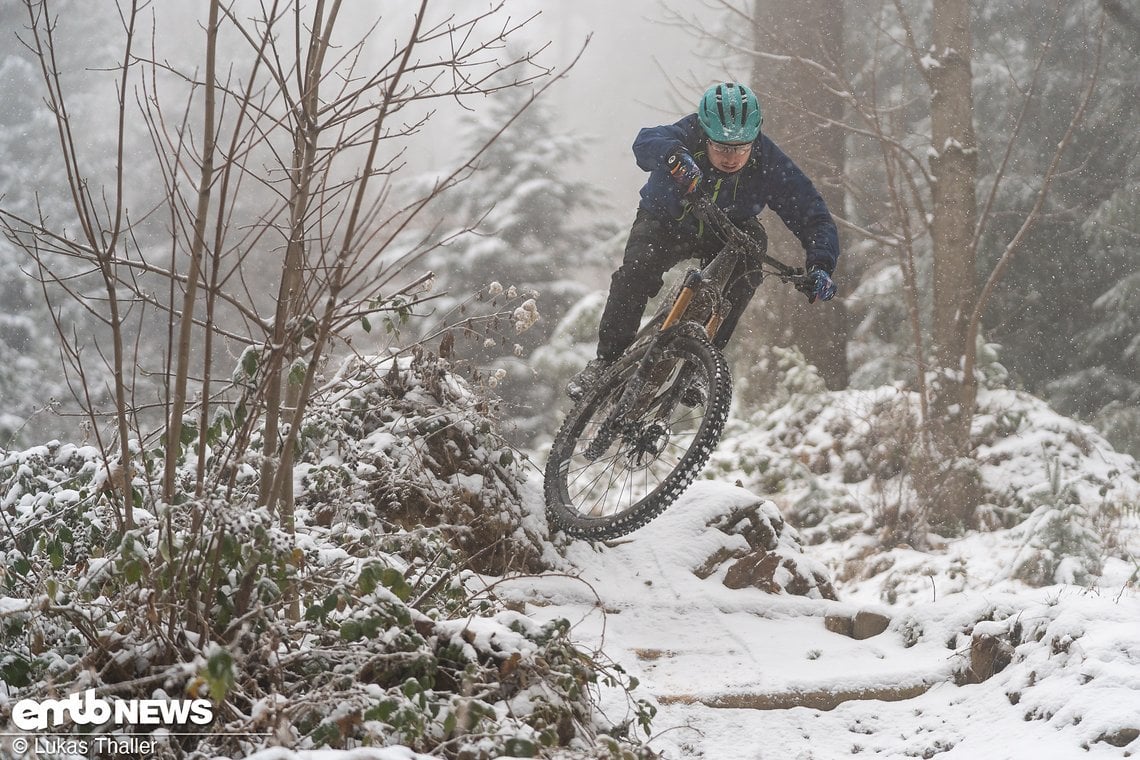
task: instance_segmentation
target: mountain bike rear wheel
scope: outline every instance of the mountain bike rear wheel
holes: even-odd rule
[[[732,389],[731,375],[726,360],[699,328],[681,330],[663,337],[656,348],[661,354],[642,374],[647,380],[637,389],[627,412],[614,420],[613,410],[633,380],[645,351],[624,355],[572,408],[553,442],[545,473],[545,500],[551,524],[578,538],[607,539],[627,534],[649,522],[675,501],[702,469],[720,438],[729,411]],[[703,403],[691,408],[680,402],[684,389],[695,382],[705,390]]]

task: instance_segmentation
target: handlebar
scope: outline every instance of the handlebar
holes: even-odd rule
[[[703,193],[692,193],[688,201],[695,215],[711,229],[727,245],[751,250],[761,263],[769,266],[773,272],[781,281],[791,283],[799,291],[810,297],[815,283],[814,278],[799,267],[792,267],[766,253],[766,244],[758,246],[758,241],[731,221],[726,212],[714,203],[711,197]]]

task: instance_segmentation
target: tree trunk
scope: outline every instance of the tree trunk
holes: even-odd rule
[[[965,368],[973,366],[975,347],[970,336],[969,324],[977,296],[976,256],[972,241],[978,224],[975,186],[977,145],[973,124],[970,17],[969,0],[935,0],[933,11],[932,40],[925,69],[931,94],[931,169],[934,205],[932,227],[933,257],[933,357],[939,376],[934,385],[929,424],[934,457],[928,475],[915,477],[916,487],[929,510],[934,527],[954,527],[969,524],[980,495],[976,468],[968,466],[971,411],[959,403],[964,395],[971,395],[975,379]]]
[[[842,177],[846,153],[842,125],[845,104],[823,80],[819,72],[796,58],[816,62],[838,72],[843,48],[843,0],[805,0],[797,5],[795,14],[788,14],[786,4],[775,0],[755,0],[753,17],[753,35],[758,51],[789,57],[793,60],[775,61],[765,55],[753,58],[751,84],[760,94],[765,115],[763,129],[805,171],[820,191],[833,214],[842,213],[845,198]],[[763,294],[768,308],[755,310],[753,319],[762,322],[758,329],[778,344],[798,346],[807,360],[819,370],[829,389],[842,389],[848,385],[847,348],[850,327],[842,298],[843,283],[855,281],[847,261],[842,261],[837,277],[840,287],[840,298],[808,305],[802,295],[789,289],[767,288]],[[802,263],[802,246],[778,224],[768,224],[773,254],[791,263]]]
[[[934,179],[933,260],[933,340],[937,365],[959,378],[966,354],[975,348],[967,344],[968,321],[976,299],[976,264],[972,241],[977,224],[977,213],[975,189],[977,144],[972,122],[973,112],[970,52],[970,3],[966,0],[940,0],[934,4],[931,57],[937,62],[930,67],[932,150],[930,164]],[[960,378],[961,383],[970,384],[973,378]]]

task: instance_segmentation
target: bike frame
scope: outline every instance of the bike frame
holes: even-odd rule
[[[772,274],[807,294],[811,288],[811,278],[800,268],[792,267],[768,255],[766,240],[753,237],[735,225],[710,197],[702,195],[690,202],[693,212],[725,245],[703,269],[690,269],[684,277],[679,290],[640,331],[627,353],[642,352],[637,368],[594,440],[583,454],[592,461],[604,452],[618,433],[622,422],[639,403],[643,410],[655,407],[671,409],[678,403],[684,387],[674,362],[662,362],[665,357],[662,339],[677,329],[702,329],[710,341],[714,339],[732,306],[726,293],[731,277],[742,257],[748,255],[756,261],[761,279]],[[663,391],[645,399],[641,391],[646,385]]]
[[[690,203],[693,212],[725,245],[702,270],[692,269],[687,272],[676,295],[642,328],[637,337],[638,342],[669,330],[682,321],[697,319],[689,313],[693,305],[703,307],[710,301],[710,316],[701,322],[709,339],[714,339],[731,306],[726,291],[731,277],[742,257],[748,255],[756,261],[761,279],[773,275],[785,282],[789,282],[806,294],[810,294],[812,281],[802,268],[793,267],[767,254],[767,240],[754,237],[735,225],[710,197],[701,194]]]

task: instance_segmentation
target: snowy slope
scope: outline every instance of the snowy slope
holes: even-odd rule
[[[703,581],[692,572],[732,539],[706,525],[728,510],[758,500],[750,491],[718,483],[699,482],[656,521],[614,546],[575,544],[566,549],[567,574],[521,579],[496,587],[500,596],[525,605],[525,613],[538,619],[568,618],[585,646],[601,648],[642,682],[639,691],[658,706],[651,746],[673,758],[826,758],[855,757],[1033,758],[1120,757],[1140,752],[1140,741],[1133,737],[1125,750],[1104,740],[1123,742],[1140,724],[1140,598],[1133,587],[1090,591],[1069,587],[970,590],[897,608],[874,606],[893,618],[885,633],[860,641],[826,630],[824,615],[853,613],[860,607],[850,602],[772,595],[753,589],[728,590],[722,583],[727,563]],[[1030,643],[1017,646],[1011,666],[981,684],[957,686],[954,678],[967,664],[971,630],[986,617],[999,621],[979,624],[997,634],[1019,623]],[[904,696],[926,692],[903,700],[851,699],[830,710],[788,706],[820,695]],[[608,717],[620,721],[627,706],[623,695],[613,694]]]
[[[641,681],[640,696],[658,707],[651,746],[670,758],[754,759],[759,758],[1057,758],[1140,756],[1140,470],[1132,458],[1118,454],[1092,429],[1056,414],[1034,397],[1010,391],[982,391],[973,432],[980,477],[988,498],[989,529],[952,538],[915,534],[921,545],[884,543],[896,534],[884,530],[886,506],[914,509],[905,463],[895,462],[913,397],[890,387],[864,391],[782,396],[753,418],[734,420],[706,473],[675,505],[643,529],[612,544],[561,543],[566,574],[517,579],[495,589],[536,619],[567,618],[585,647],[600,649]],[[732,558],[749,550],[742,539],[711,527],[729,513],[747,506],[811,524],[787,534],[809,568],[826,567],[834,579],[839,601],[727,588],[723,582]],[[861,610],[883,614],[891,620],[881,634],[857,641],[825,628],[825,616],[852,616]],[[970,660],[975,639],[978,654],[996,650],[998,672],[985,680],[971,673],[991,666],[984,658]],[[630,710],[625,694],[614,694],[607,715],[618,722]],[[531,482],[528,496],[536,515],[542,511],[540,486]]]
[[[664,758],[721,760],[939,757],[1019,760],[1140,757],[1140,466],[1113,450],[1094,430],[1057,415],[1033,396],[1007,391],[984,391],[974,423],[975,458],[985,497],[983,529],[945,538],[923,530],[904,447],[914,399],[897,388],[777,396],[765,411],[733,420],[707,471],[677,502],[651,523],[621,540],[594,544],[548,535],[539,475],[516,485],[522,512],[511,553],[538,555],[551,569],[536,575],[469,576],[468,592],[496,600],[485,619],[466,616],[436,624],[441,632],[500,630],[505,661],[522,644],[497,616],[568,621],[575,642],[592,660],[638,679],[633,691],[602,685],[603,722],[640,731],[638,719],[653,710],[649,746]],[[413,382],[397,415],[378,416],[375,431],[352,439],[375,460],[355,452],[351,460],[402,463],[429,479],[436,476],[410,459],[420,451],[410,437],[419,412],[435,414]],[[402,747],[360,747],[348,750],[266,748],[249,755],[260,760],[410,760],[424,757]],[[324,527],[307,523],[308,508],[300,511],[299,534],[318,556],[346,556]],[[770,550],[782,560],[771,574],[740,583],[738,569]],[[863,638],[839,632],[854,619],[883,623]],[[437,496],[474,479],[463,473],[424,490]],[[594,753],[565,751],[551,760],[584,760]],[[480,458],[501,463],[499,452],[479,449]],[[57,498],[74,500],[67,478]],[[398,740],[388,732],[377,732],[377,742]],[[525,692],[508,709],[525,708]],[[770,580],[777,593],[755,587]]]

